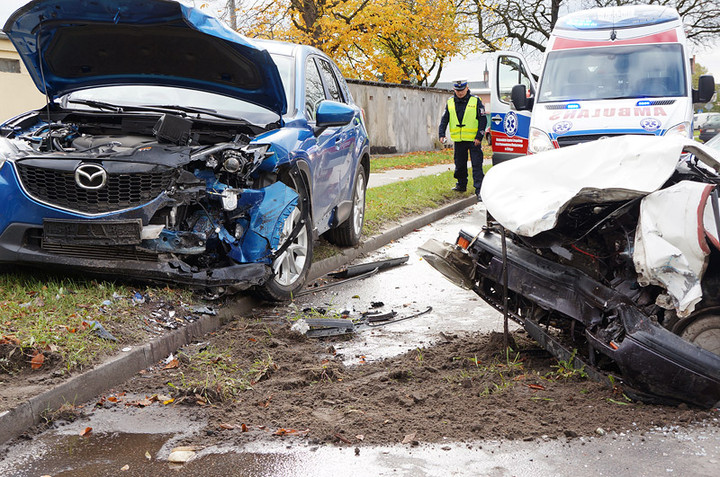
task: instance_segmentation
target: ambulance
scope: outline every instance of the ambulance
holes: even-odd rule
[[[505,51],[496,53],[491,70],[491,124],[493,161],[497,163],[515,157],[609,137],[629,134],[662,136],[677,135],[693,138],[693,104],[710,102],[714,93],[714,78],[709,75],[701,76],[697,90],[692,89],[690,56],[681,18],[674,8],[652,5],[638,5],[592,9],[575,12],[558,19],[549,39],[540,76],[536,82],[522,54]]]

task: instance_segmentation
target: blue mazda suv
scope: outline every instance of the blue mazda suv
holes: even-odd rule
[[[331,242],[348,247],[359,243],[363,222],[369,163],[369,141],[361,109],[354,104],[346,83],[335,64],[325,54],[310,46],[247,39],[200,11],[169,0],[35,0],[13,13],[3,28],[21,56],[39,90],[47,95],[47,105],[13,118],[0,125],[0,263],[181,284],[222,291],[256,290],[267,299],[287,300],[303,286],[310,268],[314,240],[323,233]]]

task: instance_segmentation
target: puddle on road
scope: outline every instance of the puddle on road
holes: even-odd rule
[[[714,425],[686,430],[677,429],[627,434],[622,433],[593,438],[535,440],[531,442],[520,441],[430,444],[378,447],[311,446],[306,442],[293,439],[251,443],[239,448],[224,448],[210,447],[198,452],[198,457],[181,467],[167,462],[169,434],[130,434],[122,433],[92,434],[87,437],[49,433],[27,443],[24,459],[10,451],[0,463],[0,474],[6,477],[18,477],[47,475],[80,477],[113,476],[191,476],[298,477],[302,476],[331,477],[379,476],[384,475],[416,477],[457,475],[520,476],[553,475],[682,475],[715,476],[720,456],[720,437],[718,428]]]

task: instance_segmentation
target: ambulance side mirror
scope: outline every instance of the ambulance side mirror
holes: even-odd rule
[[[514,85],[511,91],[511,100],[514,107],[516,111],[528,110],[532,110],[532,98],[527,98],[527,94],[526,85],[518,84]]]
[[[699,77],[698,85],[698,89],[692,91],[693,103],[706,103],[711,101],[713,96],[715,93],[715,86],[714,77],[711,75],[703,75]]]

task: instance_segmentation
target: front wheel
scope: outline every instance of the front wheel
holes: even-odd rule
[[[358,166],[353,193],[351,213],[347,220],[337,227],[328,231],[328,240],[333,243],[340,246],[354,246],[359,244],[361,236],[365,213],[365,197],[367,184],[366,177],[363,165]]]
[[[680,336],[690,342],[702,348],[715,354],[720,355],[720,315],[714,314],[701,315],[681,331]]]
[[[261,292],[264,297],[272,301],[282,301],[291,299],[304,285],[311,265],[313,248],[312,238],[309,221],[301,211],[299,207],[295,208],[284,222],[278,246],[282,247],[289,239],[290,242],[282,253],[275,258],[272,263],[272,277],[263,285]],[[301,221],[303,222],[299,233],[294,237],[290,237],[292,232]]]

